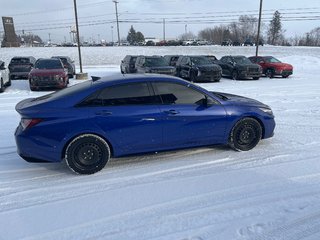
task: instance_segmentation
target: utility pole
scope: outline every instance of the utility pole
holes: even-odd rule
[[[185,24],[185,36],[187,33],[187,24]]]
[[[166,32],[165,25],[165,19],[163,19],[163,41],[167,40],[166,39],[165,30]]]
[[[120,38],[119,27],[118,12],[117,5],[119,2],[115,0],[112,1],[115,3],[116,17],[117,27],[118,41],[118,46],[120,46]]]
[[[82,68],[82,61],[81,54],[80,39],[79,28],[78,24],[78,20],[77,9],[76,0],[74,0],[74,9],[75,13],[76,29],[77,43],[79,59],[80,70],[80,74],[76,74],[76,79],[85,79],[89,76],[88,75],[87,73],[83,73]]]
[[[263,0],[260,0],[260,6],[259,13],[258,28],[257,36],[256,41],[256,56],[258,56],[258,52],[260,39],[260,32],[261,22],[262,8],[262,4]]]
[[[49,37],[49,41],[48,39],[49,44],[51,44],[51,36],[50,38],[51,34],[49,33],[48,32]]]

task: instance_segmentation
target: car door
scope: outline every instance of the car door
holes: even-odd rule
[[[120,155],[152,151],[158,148],[162,143],[162,129],[160,111],[158,105],[160,101],[157,101],[155,96],[150,94],[149,85],[147,82],[140,82],[136,83],[133,83],[118,85],[111,87],[107,87],[94,95],[86,101],[85,105],[90,106],[88,108],[90,119],[96,126],[102,130],[104,135],[111,143],[115,149],[120,149]]]
[[[155,92],[161,99],[163,103],[159,106],[163,120],[163,135],[164,147],[169,148],[194,146],[218,143],[222,143],[225,135],[225,125],[226,113],[224,108],[221,104],[197,90],[192,88],[191,85],[183,85],[175,83],[163,82],[154,82],[153,85]],[[208,106],[203,105],[203,100],[207,98],[209,102]]]

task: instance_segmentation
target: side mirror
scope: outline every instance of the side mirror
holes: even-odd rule
[[[260,60],[259,63],[263,63],[261,64],[266,63],[262,60]]]
[[[197,105],[207,107],[208,105],[208,101],[207,97],[205,97],[196,102]]]

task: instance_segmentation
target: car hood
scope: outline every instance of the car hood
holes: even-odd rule
[[[218,65],[214,64],[210,64],[206,65],[195,65],[199,70],[204,71],[209,71],[213,70],[216,71],[220,71],[221,69],[222,68]]]
[[[30,73],[30,75],[44,76],[49,75],[58,75],[65,74],[65,70],[63,69],[32,69]]]
[[[237,95],[235,95],[227,93],[215,92],[210,92],[212,93],[217,97],[222,100],[231,105],[242,105],[256,107],[270,108],[269,106],[263,103],[253,99]]]

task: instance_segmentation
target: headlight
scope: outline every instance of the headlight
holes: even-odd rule
[[[273,116],[273,113],[271,109],[269,108],[259,108],[260,110],[268,114]]]
[[[63,81],[63,77],[62,77],[59,75],[55,75],[54,78],[56,81]]]

